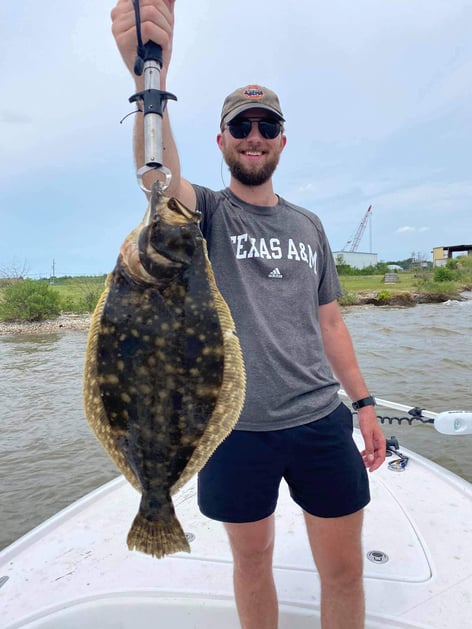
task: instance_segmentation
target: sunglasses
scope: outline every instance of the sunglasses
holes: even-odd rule
[[[253,120],[246,118],[241,118],[239,119],[235,119],[228,123],[227,126],[232,137],[236,139],[242,139],[248,137],[251,132],[253,123],[257,123],[260,135],[265,139],[275,139],[281,132],[282,127],[279,121],[272,119],[265,119]]]

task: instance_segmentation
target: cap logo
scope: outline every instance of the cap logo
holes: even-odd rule
[[[248,98],[252,98],[257,99],[263,97],[264,93],[262,89],[260,87],[256,86],[249,86],[244,90],[243,95]]]

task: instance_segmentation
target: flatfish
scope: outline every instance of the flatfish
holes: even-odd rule
[[[181,551],[190,551],[189,544],[174,510],[172,495],[200,470],[216,448],[234,427],[243,406],[245,394],[245,371],[239,342],[229,308],[217,288],[207,253],[206,243],[198,227],[199,214],[189,210],[175,199],[161,196],[150,219],[145,220],[126,238],[114,269],[107,279],[106,287],[93,315],[88,336],[83,387],[85,412],[91,429],[122,473],[141,494],[140,506],[127,538],[128,547],[159,557]]]

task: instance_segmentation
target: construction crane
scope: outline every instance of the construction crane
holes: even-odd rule
[[[370,205],[367,210],[364,216],[353,237],[349,240],[347,242],[341,251],[352,252],[356,252],[363,236],[368,222],[371,217],[372,205]]]

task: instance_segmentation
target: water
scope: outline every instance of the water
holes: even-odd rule
[[[0,468],[0,548],[87,492],[117,475],[116,468],[90,432],[83,413],[81,387],[86,338],[86,332],[65,331],[58,334],[0,336],[0,390],[1,410]],[[458,409],[472,410],[472,301],[433,305],[423,305],[408,309],[365,307],[346,309],[345,319],[354,341],[362,370],[372,392],[382,398],[435,411]],[[410,448],[448,468],[472,482],[472,437],[450,437],[438,434],[431,426],[419,424],[412,426],[384,426],[386,436],[395,434],[402,446]]]
[[[116,468],[104,453],[86,424],[82,407],[81,384],[86,338],[86,332],[67,331],[56,334],[0,337],[0,375],[1,423],[2,429],[0,443],[0,548],[93,488],[117,475]]]
[[[446,410],[472,410],[472,301],[460,302],[453,301],[443,304],[429,304],[406,309],[365,307],[350,309],[345,313],[345,319],[351,333],[362,372],[371,391],[381,398],[438,412]],[[384,425],[384,433],[388,436],[395,435],[403,446],[413,450],[449,469],[472,482],[472,435],[461,437],[448,436],[437,433],[432,427],[418,423],[410,427],[405,424]],[[401,413],[389,412],[394,415],[406,415]]]

